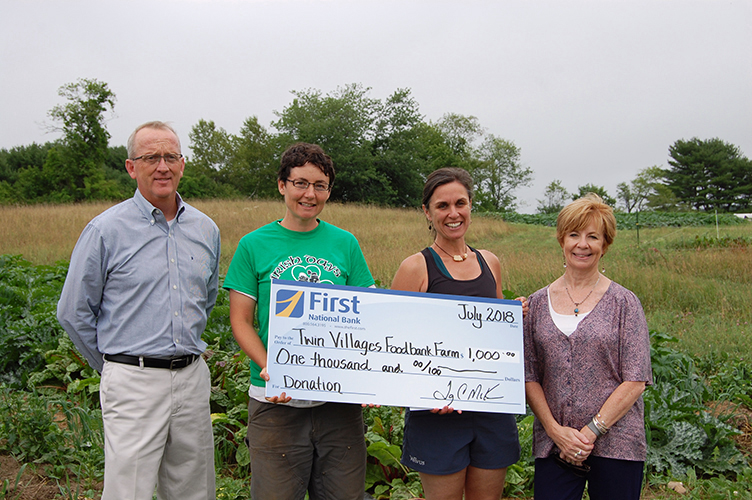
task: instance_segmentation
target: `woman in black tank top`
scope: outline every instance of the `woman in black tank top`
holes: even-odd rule
[[[478,261],[480,274],[476,278],[468,280],[457,280],[452,277],[439,255],[431,246],[421,251],[426,263],[428,278],[427,292],[432,293],[460,295],[482,297],[498,298],[496,287],[497,281],[481,253],[468,245],[469,250],[475,255]]]
[[[402,463],[419,471],[426,499],[449,499],[464,500],[499,499],[503,491],[507,467],[519,460],[520,450],[514,416],[509,414],[461,411],[455,412],[450,406],[426,411],[406,411]],[[423,209],[435,241],[431,246],[409,257],[402,262],[392,282],[391,288],[397,290],[497,298],[503,298],[500,276],[502,271],[499,260],[492,252],[471,248],[465,242],[465,234],[471,222],[472,179],[465,170],[457,168],[442,168],[429,175],[423,193]],[[523,306],[523,314],[527,313],[527,300],[520,296]]]

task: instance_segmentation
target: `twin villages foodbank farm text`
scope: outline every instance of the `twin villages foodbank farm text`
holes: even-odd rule
[[[463,354],[461,352],[442,348],[443,342],[434,340],[433,345],[415,346],[411,341],[406,341],[402,344],[397,344],[393,336],[385,336],[383,342],[356,337],[356,333],[339,331],[335,332],[328,330],[328,337],[307,336],[304,328],[294,328],[293,332],[298,334],[298,345],[351,350],[360,351],[364,357],[370,352],[384,352],[392,354],[402,354],[439,357],[462,358]]]
[[[520,302],[492,299],[415,293],[290,281],[272,280],[267,370],[271,378],[267,385],[267,397],[284,393],[297,399],[434,408],[449,405],[457,409],[514,413],[524,413],[524,376],[522,343],[522,308]]]

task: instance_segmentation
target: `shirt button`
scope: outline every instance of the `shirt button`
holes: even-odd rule
[[[178,316],[179,312],[178,314],[178,311],[175,311],[174,315],[177,316]]]
[[[174,263],[175,262],[173,258],[171,258],[170,261],[172,263]]]
[[[154,225],[155,224],[155,220],[153,218],[150,222],[151,225]]]
[[[172,288],[174,289],[177,289],[177,286],[175,285],[174,284]]]

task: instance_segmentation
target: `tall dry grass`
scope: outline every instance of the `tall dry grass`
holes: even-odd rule
[[[398,266],[405,257],[420,250],[431,243],[424,215],[418,209],[391,209],[381,207],[328,203],[321,215],[323,220],[352,232],[359,241],[372,273],[382,286],[389,286]],[[20,254],[35,264],[50,264],[62,260],[68,260],[80,233],[91,219],[113,204],[100,203],[72,205],[0,206],[0,254]],[[283,201],[253,200],[209,200],[192,202],[194,206],[212,218],[220,229],[222,241],[221,273],[225,273],[240,238],[249,232],[284,216],[285,208]],[[491,241],[501,237],[509,230],[509,226],[501,221],[475,217],[468,240],[469,245],[477,245],[479,241]]]
[[[430,242],[422,214],[416,210],[403,210],[369,206],[328,203],[320,217],[325,221],[352,232],[360,243],[374,278],[384,286],[388,286],[401,260],[408,255],[417,251]],[[193,203],[196,207],[211,217],[219,226],[222,237],[222,249],[221,270],[225,272],[241,237],[250,232],[272,221],[282,218],[285,212],[285,204],[281,201],[247,200],[236,201],[206,201]]]
[[[48,205],[10,206],[0,205],[0,254],[22,255],[25,259],[37,264],[52,264],[61,260],[68,260],[74,245],[83,229],[92,218],[114,204],[112,203],[87,203],[72,205]]]
[[[363,205],[345,205],[337,203],[328,203],[320,216],[323,220],[352,232],[358,239],[374,278],[384,287],[388,287],[397,269],[404,258],[419,251],[432,242],[423,213],[417,209],[400,209]],[[285,207],[282,201],[250,201],[216,201],[196,202],[194,205],[212,218],[220,228],[223,248],[222,269],[226,270],[240,238],[249,232],[284,216]],[[510,226],[502,221],[482,217],[473,219],[471,231],[468,236],[468,244],[482,248],[485,243],[498,240],[510,231]]]

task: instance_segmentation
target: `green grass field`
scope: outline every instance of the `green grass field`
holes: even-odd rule
[[[752,359],[752,245],[724,246],[697,249],[690,246],[699,239],[716,238],[716,227],[673,228],[641,229],[638,246],[636,230],[619,231],[603,262],[608,277],[632,290],[642,301],[650,328],[677,336],[682,348],[696,355],[727,353],[741,359]],[[497,239],[483,239],[475,244],[493,251],[502,259],[506,279],[505,286],[526,295],[551,282],[563,273],[563,259],[553,228],[525,225],[511,225],[508,233]],[[752,222],[744,225],[717,228],[721,237],[750,239],[752,235]]]

